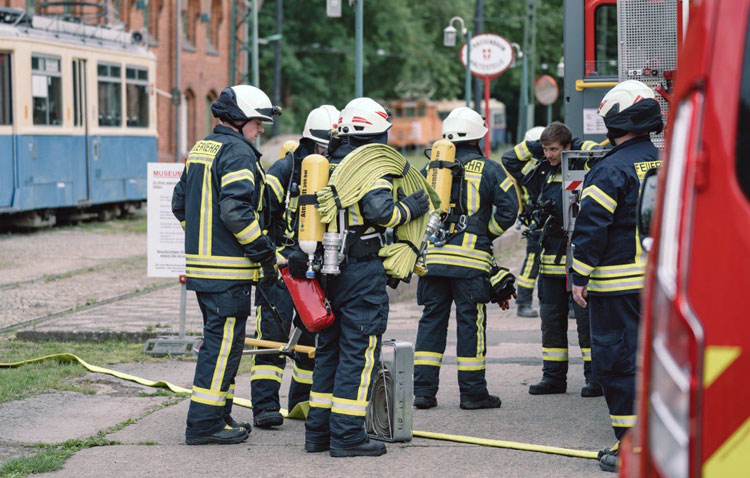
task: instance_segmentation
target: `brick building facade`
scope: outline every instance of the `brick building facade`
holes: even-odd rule
[[[182,0],[182,13],[177,16],[177,0],[98,0],[102,6],[109,4],[109,18],[95,18],[97,13],[105,11],[98,8],[73,6],[39,8],[40,0],[0,0],[0,6],[26,9],[30,13],[47,15],[60,14],[81,17],[86,21],[101,23],[107,21],[113,26],[141,32],[150,49],[157,58],[157,76],[156,81],[159,161],[175,161],[175,106],[172,101],[172,91],[176,85],[175,64],[176,50],[175,40],[177,24],[175,20],[180,17],[182,25],[180,90],[182,97],[180,148],[182,154],[211,130],[215,122],[210,113],[210,105],[229,82],[232,31],[230,27],[231,0]]]

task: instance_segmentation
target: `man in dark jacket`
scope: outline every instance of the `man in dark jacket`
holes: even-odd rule
[[[460,107],[453,110],[443,122],[442,137],[451,141],[456,145],[455,164],[459,165],[458,173],[454,176],[451,195],[452,207],[442,226],[447,235],[443,244],[428,247],[425,262],[427,273],[418,280],[417,302],[425,307],[419,325],[415,350],[415,406],[421,410],[437,406],[436,396],[439,384],[439,373],[445,348],[448,325],[452,303],[456,305],[458,379],[460,391],[460,408],[469,410],[501,407],[500,397],[489,394],[485,378],[486,362],[486,303],[491,301],[494,277],[489,277],[494,260],[491,244],[493,240],[514,224],[518,210],[518,200],[512,179],[507,176],[499,164],[485,157],[478,144],[488,131],[483,118],[468,107]]]
[[[281,258],[286,259],[294,252],[300,250],[296,237],[298,222],[298,202],[302,160],[310,154],[323,154],[328,146],[330,131],[338,121],[339,111],[331,105],[324,105],[313,110],[308,116],[297,148],[274,163],[266,173],[268,207],[272,226],[269,232]],[[273,354],[253,355],[251,371],[251,389],[255,427],[268,428],[281,425],[284,421],[280,411],[279,389],[281,385],[286,359],[282,356]],[[263,288],[263,293],[256,289],[256,338],[280,342],[287,342],[295,313],[295,305],[283,280],[279,278],[276,282]],[[288,396],[288,410],[292,411],[297,404],[308,400],[313,375],[314,361],[305,354],[295,354],[291,381]],[[302,345],[315,346],[315,337],[302,327],[298,343]],[[281,326],[274,314],[281,320]]]
[[[240,85],[224,89],[212,106],[212,114],[221,120],[209,136],[195,144],[188,156],[183,174],[173,193],[172,211],[185,229],[185,241],[187,288],[195,291],[204,321],[204,338],[197,361],[187,422],[186,443],[191,445],[212,443],[223,444],[240,443],[246,439],[251,429],[249,424],[233,420],[230,414],[234,392],[234,379],[240,360],[244,343],[246,319],[250,312],[252,283],[275,283],[278,274],[274,247],[270,239],[263,233],[262,208],[265,177],[259,162],[260,154],[252,144],[263,131],[263,122],[271,122],[278,111],[262,91],[252,86]]]
[[[636,80],[627,80],[617,85],[606,94],[599,107],[599,113],[604,119],[610,141],[616,146],[585,175],[581,206],[572,239],[573,249],[573,297],[582,307],[588,303],[591,313],[591,329],[594,379],[602,386],[609,410],[612,425],[618,444],[600,453],[600,468],[606,471],[616,471],[619,442],[636,421],[634,412],[636,356],[640,310],[639,293],[643,286],[647,256],[641,246],[636,220],[640,183],[649,169],[660,166],[659,152],[650,139],[649,132],[661,132],[663,125],[660,107],[652,90],[646,85]]]
[[[568,326],[569,294],[566,284],[565,264],[566,260],[567,238],[563,227],[561,158],[563,150],[575,149],[590,150],[599,147],[596,142],[573,139],[570,130],[563,123],[553,122],[544,129],[539,141],[524,141],[505,153],[501,159],[508,172],[529,191],[529,196],[533,198],[533,207],[536,211],[532,228],[539,232],[541,246],[539,292],[542,338],[543,377],[541,381],[529,387],[529,393],[535,395],[565,393],[567,388],[568,354],[567,330]],[[601,396],[601,390],[591,379],[591,357],[588,310],[574,305],[579,341],[584,364],[585,385],[580,394],[585,397]]]

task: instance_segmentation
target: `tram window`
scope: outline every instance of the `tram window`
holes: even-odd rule
[[[122,90],[121,67],[118,65],[100,63],[97,65],[98,79],[98,96],[99,126],[121,126],[122,122]]]
[[[127,113],[127,127],[148,127],[149,123],[148,84],[148,72],[146,68],[126,67],[126,91]]]
[[[12,100],[11,77],[11,55],[8,53],[0,53],[0,125],[8,125],[12,124]]]
[[[589,71],[593,71],[592,75],[601,76],[618,76],[618,39],[617,16],[617,6],[613,4],[599,5],[595,11],[595,64],[593,69],[586,69]]]
[[[32,87],[33,109],[33,125],[54,125],[58,126],[62,124],[62,99],[60,58],[32,55]]]

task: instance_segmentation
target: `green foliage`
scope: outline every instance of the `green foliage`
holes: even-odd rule
[[[467,27],[474,31],[475,0],[364,0],[364,90],[366,95],[383,100],[404,99],[408,97],[443,99],[462,98],[464,93],[464,70],[458,59],[461,41],[453,48],[443,47],[443,30],[452,16],[462,16],[467,22]],[[285,0],[283,16],[282,80],[282,102],[284,113],[281,118],[281,132],[287,134],[299,134],[308,112],[324,102],[341,108],[354,96],[355,21],[353,8],[343,1],[342,18],[328,18],[325,14],[325,1]],[[537,47],[535,77],[545,73],[556,77],[556,66],[562,56],[563,17],[562,0],[537,0]],[[525,0],[499,2],[484,1],[485,14],[484,31],[499,34],[512,42],[523,43]],[[519,63],[492,83],[492,97],[506,103],[509,129],[515,130],[518,107],[521,68]],[[274,43],[260,48],[260,83],[269,94],[273,87]],[[275,33],[275,1],[264,1],[259,13],[260,37]],[[546,120],[544,109],[539,107],[537,117]],[[548,63],[547,71],[541,68],[541,63]],[[559,111],[560,99],[553,111]]]

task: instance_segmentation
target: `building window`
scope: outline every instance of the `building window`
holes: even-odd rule
[[[207,24],[208,31],[207,38],[210,44],[210,46],[217,50],[220,47],[219,42],[220,37],[219,32],[223,19],[223,9],[221,0],[212,0],[209,21]]]
[[[184,95],[185,105],[186,124],[185,122],[187,146],[189,149],[196,143],[198,139],[196,136],[196,125],[197,121],[196,114],[196,98],[194,92],[190,89],[186,90]]]
[[[147,6],[148,12],[148,20],[147,31],[155,41],[159,41],[159,22],[163,6],[163,0],[150,0]],[[144,13],[145,16],[145,10]]]
[[[126,67],[126,91],[127,113],[127,127],[149,127],[148,71],[146,68],[132,67]]]
[[[184,7],[181,13],[182,25],[183,47],[189,50],[194,50],[196,43],[196,25],[200,18],[200,7],[199,0],[188,0],[182,3]]]
[[[36,0],[26,0],[26,12],[29,14],[35,14],[36,12]]]
[[[33,125],[62,125],[62,99],[60,58],[36,55],[32,55],[32,86],[33,108]]]
[[[0,125],[9,125],[13,123],[12,114],[12,108],[11,57],[10,53],[0,53]]]
[[[98,77],[98,97],[99,119],[99,126],[121,126],[122,122],[122,89],[121,66],[114,64],[98,63],[97,67]]]
[[[214,118],[211,110],[212,103],[217,100],[217,95],[214,91],[210,91],[205,100],[205,136],[209,135],[213,130],[213,129],[218,123],[218,119]]]

